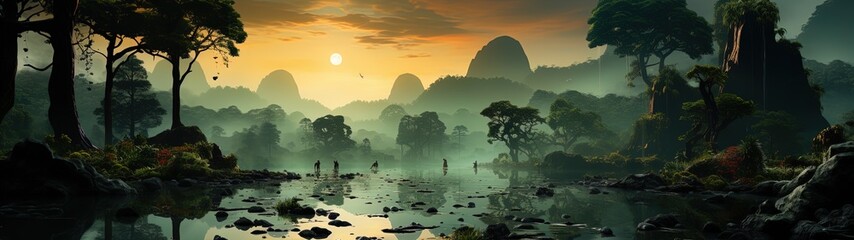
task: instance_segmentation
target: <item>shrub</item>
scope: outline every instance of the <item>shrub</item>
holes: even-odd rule
[[[238,168],[237,162],[237,158],[234,154],[230,154],[220,159],[214,158],[210,159],[210,168],[218,170],[237,170]]]
[[[209,176],[212,171],[208,166],[208,163],[200,158],[197,153],[181,152],[174,155],[174,158],[165,167],[163,173],[164,178],[176,179],[188,177],[198,177]]]
[[[464,226],[454,230],[451,234],[450,237],[451,240],[481,240],[485,239],[482,232],[468,226]]]
[[[134,170],[132,177],[135,179],[143,179],[153,177],[161,177],[160,170],[155,168],[149,167],[144,167],[146,168],[141,168]]]
[[[724,179],[717,175],[711,175],[707,177],[706,177],[701,180],[703,184],[707,189],[716,190],[722,190],[728,185]]]
[[[300,209],[303,207],[299,204],[298,199],[294,198],[290,198],[283,201],[278,201],[274,207],[274,208],[280,216],[281,215],[285,215],[290,213],[295,210]]]
[[[77,147],[71,144],[71,139],[66,135],[61,135],[59,139],[55,139],[54,135],[50,134],[45,137],[44,142],[46,144],[49,146],[55,156],[67,156]]]

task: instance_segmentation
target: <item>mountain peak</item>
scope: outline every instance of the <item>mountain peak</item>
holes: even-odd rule
[[[270,73],[262,79],[256,92],[263,98],[273,103],[280,104],[291,103],[301,99],[298,87],[292,74],[285,70],[279,69]]]
[[[529,61],[520,42],[513,38],[508,36],[499,36],[488,43],[480,50],[477,53],[470,63],[466,76],[471,77],[490,78],[501,77],[517,81],[523,81],[531,72]]]
[[[398,76],[395,81],[391,90],[388,98],[389,102],[394,103],[410,103],[420,95],[424,91],[424,87],[420,79],[416,76],[410,73],[405,73]]]

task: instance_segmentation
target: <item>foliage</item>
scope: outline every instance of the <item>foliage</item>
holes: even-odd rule
[[[481,231],[478,231],[478,230],[468,226],[464,226],[454,230],[450,235],[450,239],[453,240],[482,240],[486,239]]]
[[[688,9],[685,1],[675,0],[610,0],[599,1],[588,22],[590,26],[587,36],[590,48],[607,45],[616,47],[614,52],[621,56],[635,56],[637,60],[634,65],[639,75],[648,86],[652,85],[651,79],[646,72],[651,55],[659,59],[659,71],[663,70],[664,59],[676,51],[684,52],[691,58],[698,59],[702,54],[712,53],[712,30],[706,20]],[[633,79],[630,74],[629,80]]]
[[[279,201],[274,205],[274,209],[276,210],[279,215],[285,215],[290,213],[291,211],[302,208],[303,207],[299,204],[299,200],[296,198],[292,197],[292,198],[285,199],[284,201]]]
[[[208,166],[208,162],[202,159],[197,153],[185,152],[178,152],[164,168],[162,172],[164,178],[170,179],[195,178],[207,176],[211,175],[212,171]]]
[[[751,178],[761,173],[765,170],[765,163],[764,154],[758,141],[754,139],[745,139],[740,146],[732,146],[727,148],[716,154],[707,154],[702,156],[690,163],[686,170],[700,177],[705,177],[715,175],[732,180],[747,178]]]
[[[134,137],[140,132],[145,133],[147,129],[159,126],[162,121],[162,116],[167,113],[161,106],[160,102],[155,98],[155,94],[151,90],[151,84],[147,80],[147,72],[142,65],[142,61],[131,55],[117,70],[117,77],[115,83],[112,101],[114,128],[117,133],[125,134],[130,137]],[[105,114],[102,100],[102,107],[96,108],[94,114],[98,116],[99,124],[104,124]]]
[[[499,101],[491,104],[480,113],[483,116],[489,118],[488,124],[489,129],[487,141],[491,144],[496,141],[504,142],[506,146],[510,149],[510,157],[514,162],[518,162],[518,156],[521,152],[530,158],[535,157],[539,155],[539,148],[544,140],[545,134],[534,128],[546,120],[538,115],[539,110],[529,107],[518,107],[512,104],[508,101]]]
[[[820,156],[831,146],[836,144],[845,142],[845,135],[844,128],[840,125],[834,125],[824,129],[813,138],[812,143],[813,153]]]
[[[770,26],[769,30],[775,30],[777,25],[776,25],[780,20],[779,10],[774,3],[769,0],[734,0],[726,3],[721,6],[723,23],[725,26],[734,27],[749,21],[755,21],[763,26]]]
[[[750,127],[756,133],[756,137],[763,143],[763,148],[768,152],[775,156],[779,155],[799,153],[803,151],[800,146],[799,142],[802,138],[798,134],[799,130],[794,117],[789,113],[781,111],[761,111],[756,116],[759,120]]]
[[[399,105],[395,104],[391,104],[384,108],[378,118],[381,121],[391,124],[400,122],[400,119],[407,115],[408,115],[404,108]]]
[[[11,149],[14,144],[23,139],[30,137],[32,133],[33,119],[29,114],[29,113],[20,107],[13,107],[10,112],[6,115],[5,119],[0,119],[0,137],[0,149]]]
[[[728,185],[726,181],[724,179],[717,175],[711,175],[701,179],[701,181],[706,188],[712,190],[722,190]]]
[[[753,114],[755,110],[755,104],[751,101],[745,100],[733,94],[725,93],[715,97],[715,105],[718,109],[718,115],[714,126],[710,126],[706,116],[708,116],[707,105],[704,100],[700,100],[693,102],[685,102],[682,107],[683,111],[683,115],[680,119],[686,121],[691,122],[692,128],[680,138],[688,142],[704,136],[711,150],[711,145],[714,138],[709,138],[706,136],[716,136],[734,121],[746,116]],[[686,153],[696,151],[693,149],[686,149]]]
[[[316,119],[312,124],[314,142],[321,153],[333,155],[338,152],[351,148],[355,146],[355,141],[351,140],[350,137],[352,130],[350,126],[344,123],[344,117],[339,115],[335,116],[331,115],[326,115],[326,116]]]
[[[73,151],[78,149],[78,147],[72,144],[72,140],[66,135],[61,135],[58,139],[52,135],[47,135],[44,139],[44,143],[48,145],[53,152],[55,156],[65,156],[69,154]]]
[[[614,134],[605,127],[600,116],[595,113],[581,110],[575,107],[569,102],[563,99],[557,99],[551,106],[549,114],[545,121],[553,131],[554,143],[562,147],[567,152],[578,140],[583,138],[598,139],[608,137],[614,137]]]
[[[439,118],[437,113],[428,111],[415,116],[407,115],[400,119],[396,141],[397,144],[409,146],[410,150],[409,153],[416,157],[421,157],[426,149],[428,154],[433,152],[436,147],[441,147],[441,145],[447,138],[445,133],[446,127],[444,123]]]

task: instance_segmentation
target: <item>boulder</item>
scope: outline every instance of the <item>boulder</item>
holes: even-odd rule
[[[249,207],[247,211],[250,213],[261,213],[266,211],[263,207],[257,206],[251,206],[253,207]]]
[[[665,180],[658,175],[653,173],[647,173],[643,174],[636,174],[630,175],[608,186],[612,187],[641,190],[644,189],[654,189],[663,186],[667,185]]]
[[[484,233],[484,238],[488,240],[491,240],[506,239],[508,235],[510,235],[511,232],[507,225],[503,223],[498,223],[500,224],[492,224],[488,225]]]
[[[62,198],[70,196],[99,196],[116,195],[121,196],[135,194],[137,191],[121,180],[107,178],[100,174],[91,166],[76,159],[68,159],[54,158],[52,151],[45,144],[29,141],[25,141],[15,145],[7,160],[0,162],[0,196],[15,198],[28,198],[32,199],[45,198]]]
[[[273,224],[266,220],[261,219],[257,219],[253,221],[253,225],[256,226],[266,227],[270,227],[274,226]]]
[[[798,219],[806,218],[820,208],[837,208],[847,203],[851,203],[854,198],[854,191],[851,191],[850,185],[854,180],[854,152],[848,152],[835,155],[826,161],[817,168],[812,178],[804,184],[797,187],[789,194],[779,200],[776,204],[777,208],[783,212],[792,214]]]
[[[173,129],[168,129],[156,135],[148,140],[149,143],[153,145],[170,146],[182,146],[188,144],[195,144],[201,142],[207,142],[207,138],[200,129],[196,126],[186,126]]]
[[[142,186],[142,190],[146,192],[154,192],[158,191],[162,189],[162,182],[160,178],[156,177],[149,177],[151,178],[147,178],[140,181],[140,185]]]
[[[328,224],[332,226],[341,227],[353,226],[352,225],[352,224],[346,221],[340,220],[333,220],[328,223]]]
[[[802,185],[812,178],[815,172],[816,168],[815,166],[810,166],[802,171],[800,174],[780,188],[777,194],[779,196],[783,196],[787,195],[793,191],[796,187]]]
[[[248,228],[254,226],[254,222],[244,217],[241,217],[232,224],[237,227],[244,227]]]
[[[554,190],[549,188],[542,187],[538,187],[535,193],[536,196],[543,197],[552,197],[554,194]]]
[[[637,226],[638,230],[646,231],[649,230],[654,230],[662,228],[677,228],[680,224],[678,220],[674,214],[659,214],[655,216],[647,219]],[[647,225],[651,225],[654,227],[652,228]]]
[[[784,187],[790,183],[790,181],[778,181],[771,180],[767,181],[761,182],[755,185],[751,192],[755,194],[767,196],[777,196],[781,192]]]

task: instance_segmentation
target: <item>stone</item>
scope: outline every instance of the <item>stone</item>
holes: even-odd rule
[[[615,187],[620,188],[641,190],[646,189],[654,189],[663,186],[667,185],[665,180],[658,175],[653,173],[647,173],[643,174],[636,174],[630,175],[616,182],[609,185],[611,187]]]
[[[148,192],[155,192],[161,190],[163,186],[162,187],[162,182],[160,178],[156,177],[149,177],[151,178],[147,178],[140,181],[140,185],[141,185],[143,191]]]
[[[601,190],[600,189],[591,187],[590,189],[589,187],[589,194],[600,194],[601,192]]]
[[[331,235],[332,232],[329,230],[325,228],[317,227],[312,227],[310,230],[316,234],[317,238],[325,238],[330,235]]]
[[[237,227],[250,227],[254,226],[254,222],[244,217],[241,217],[232,224]]]
[[[219,236],[220,235],[215,235],[213,239],[214,240],[228,240],[227,238]]]
[[[674,214],[659,214],[655,216],[647,219],[642,222],[647,223],[654,225],[658,228],[675,228],[676,226],[680,224],[678,220]]]
[[[261,213],[266,211],[263,207],[257,206],[251,206],[253,207],[249,207],[247,211],[250,213]]]
[[[227,212],[223,211],[217,211],[219,212],[215,213],[215,217],[218,218],[226,218],[230,215]]]
[[[310,239],[317,238],[317,234],[310,230],[303,230],[298,233],[299,236],[304,238],[306,239]]]
[[[266,220],[260,219],[256,219],[255,221],[254,219],[253,225],[256,226],[266,227],[270,227],[274,226],[273,224]]]
[[[328,224],[332,226],[341,227],[353,226],[352,225],[352,224],[346,221],[340,220],[333,220],[328,223]]]
[[[721,226],[716,223],[709,221],[704,224],[702,229],[703,233],[717,234],[718,233],[722,232]]]
[[[339,213],[335,212],[329,212],[328,217],[329,219],[333,220],[337,219],[340,215]]]
[[[179,180],[178,185],[180,187],[190,187],[195,185],[199,183],[194,179],[186,178]]]
[[[510,230],[505,223],[500,223],[498,224],[489,224],[484,232],[484,238],[487,239],[506,239],[508,235],[512,234]]]
[[[533,225],[527,224],[520,224],[516,226],[515,225],[514,229],[521,230],[532,230],[536,229]]]
[[[599,231],[600,235],[604,237],[613,237],[614,235],[613,230],[611,228],[607,227],[602,227]]]
[[[816,170],[816,166],[810,166],[802,171],[799,175],[794,178],[782,187],[777,194],[779,196],[783,196],[787,195],[793,191],[797,187],[804,184],[812,178]]]
[[[536,189],[535,195],[541,197],[551,197],[555,194],[553,189],[542,187],[540,187]]]
[[[658,228],[658,227],[652,224],[644,222],[637,224],[637,230],[640,231],[650,231],[657,230]]]
[[[427,209],[426,212],[429,213],[437,213],[438,211],[435,207],[431,207]]]

